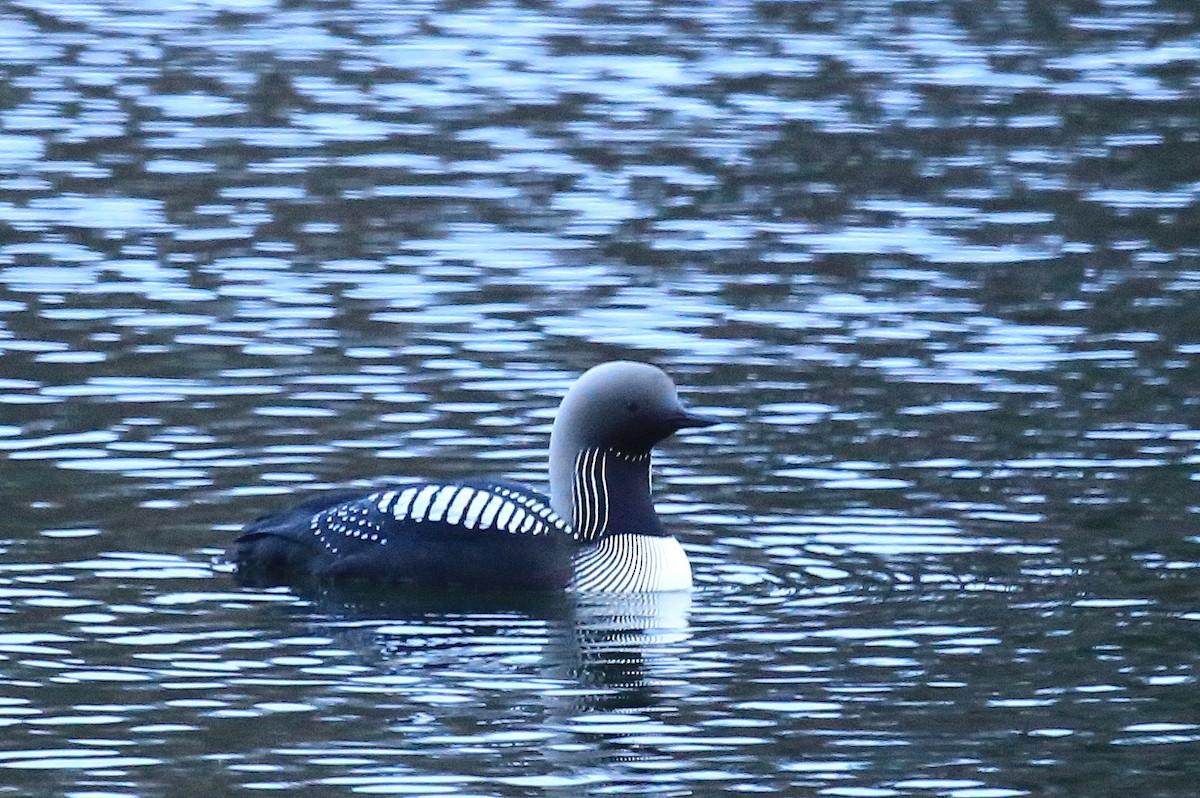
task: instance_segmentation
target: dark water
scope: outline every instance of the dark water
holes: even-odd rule
[[[1200,484],[1200,19],[1191,1],[570,3],[8,2],[0,11],[0,795],[145,796],[261,791],[476,796],[770,793],[789,796],[1182,796],[1200,782]],[[699,585],[691,599],[468,601],[241,591],[216,560],[241,522],[314,490],[399,476],[495,473],[545,486],[544,451],[555,404],[575,374],[616,356],[654,360],[675,375],[688,400],[729,422],[676,440],[658,459],[658,504],[691,554]]]

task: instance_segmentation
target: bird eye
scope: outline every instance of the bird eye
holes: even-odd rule
[[[631,413],[636,413],[640,409],[640,405],[636,402],[630,402],[627,406],[627,410]]]

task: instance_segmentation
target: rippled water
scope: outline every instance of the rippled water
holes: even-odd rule
[[[1009,3],[862,0],[716,3],[13,2],[0,6],[0,793],[109,796],[258,791],[476,796],[764,793],[831,796],[1179,796],[1196,791],[1200,734],[1197,483],[1200,478],[1200,22],[1192,2],[1139,0]],[[612,356],[654,360],[674,374],[689,401],[728,423],[681,437],[658,458],[658,505],[691,554],[699,587],[689,598],[478,600],[241,590],[218,563],[241,523],[311,491],[408,475],[499,474],[545,487],[544,451],[556,401],[577,373]]]

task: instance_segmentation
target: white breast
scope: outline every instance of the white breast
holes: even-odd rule
[[[583,549],[575,558],[571,589],[580,592],[608,592],[621,593],[688,590],[692,587],[691,569],[685,552],[677,540],[672,537],[625,534],[608,536],[596,544]]]

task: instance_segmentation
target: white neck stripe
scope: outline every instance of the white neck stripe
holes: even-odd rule
[[[575,570],[570,587],[577,592],[615,592],[619,593],[686,590],[692,587],[691,571],[686,554],[674,537],[620,534],[608,537],[580,552],[575,559]]]
[[[607,468],[607,450],[590,448],[580,450],[576,459],[572,489],[573,514],[572,525],[576,538],[580,540],[594,540],[604,533],[608,526],[610,497],[608,491]]]

